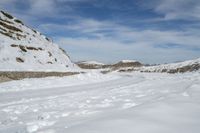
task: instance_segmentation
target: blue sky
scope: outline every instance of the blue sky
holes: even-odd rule
[[[22,20],[28,25],[36,29],[54,40],[55,42],[66,50],[74,61],[85,60],[96,60],[102,62],[109,63],[124,59],[132,59],[141,61],[145,63],[161,63],[181,61],[200,57],[200,1],[196,0],[0,0],[0,8],[13,14]]]

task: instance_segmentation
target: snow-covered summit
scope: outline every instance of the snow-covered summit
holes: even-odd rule
[[[104,65],[105,67],[105,64],[95,61],[81,61],[76,63],[80,68],[87,69],[99,69],[103,67]]]
[[[80,63],[84,64],[97,65],[105,65],[105,64],[95,61],[84,61]]]
[[[64,50],[60,48],[55,44],[54,45],[53,41],[40,33],[26,26],[23,22],[7,13],[3,11],[0,11],[0,71],[66,71],[73,70],[79,68],[73,63],[72,63],[69,57]]]

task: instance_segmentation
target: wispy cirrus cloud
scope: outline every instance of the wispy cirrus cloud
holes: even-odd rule
[[[199,42],[200,42],[198,31],[194,32],[195,31],[179,31],[168,29],[170,30],[156,30],[142,29],[144,30],[137,29],[133,27],[126,26],[110,21],[96,21],[98,20],[79,18],[78,21],[64,25],[50,24],[44,24],[39,27],[41,29],[45,32],[50,32],[48,31],[54,29],[52,30],[62,31],[60,30],[68,31],[72,31],[75,33],[81,34],[86,37],[88,36],[92,36],[98,39],[107,38],[117,40],[123,42],[127,41],[135,43],[136,42],[141,42],[153,45],[154,44],[165,44],[174,43],[185,46],[198,47],[200,48]]]
[[[79,55],[78,58],[75,58],[76,60],[85,58],[89,60],[94,59],[92,60],[98,59],[102,61],[104,56],[110,57],[107,61],[112,57],[110,54],[115,55],[114,60],[121,59],[129,58],[141,60],[145,62],[170,62],[170,58],[171,59],[181,60],[181,57],[188,59],[192,57],[198,57],[200,48],[199,44],[200,40],[199,36],[195,32],[187,31],[165,30],[150,30],[146,29],[144,30],[140,30],[109,21],[100,21],[88,19],[79,19],[79,21],[66,25],[49,24],[40,26],[40,29],[43,29],[45,33],[50,29],[64,32],[63,30],[71,31],[74,35],[63,36],[57,37],[56,42],[60,44],[67,49],[73,51],[71,54],[75,56],[74,54]],[[121,55],[117,58],[116,55]],[[157,56],[161,54],[163,56]],[[152,61],[153,58],[156,61]],[[93,54],[96,50],[95,55]],[[77,49],[77,51],[73,50]]]

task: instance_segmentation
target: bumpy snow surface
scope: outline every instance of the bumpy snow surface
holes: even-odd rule
[[[71,61],[65,52],[64,52],[55,44],[49,39],[45,36],[38,32],[28,27],[21,22],[17,22],[15,17],[11,18],[7,17],[4,13],[0,12],[0,71],[64,71],[75,70],[79,68],[73,63]]]
[[[112,73],[105,75],[96,72],[83,74],[60,78],[26,79],[19,81],[13,81],[0,84],[0,132],[3,133],[200,133],[200,73],[198,72],[193,73],[177,74],[145,73],[125,73],[121,74],[117,73]]]

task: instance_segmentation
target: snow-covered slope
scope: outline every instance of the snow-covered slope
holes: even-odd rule
[[[133,71],[148,72],[159,72],[174,73],[178,73],[191,72],[200,70],[200,58],[192,60],[190,60],[182,62],[175,63],[163,64],[160,65],[148,66],[134,67],[130,65],[131,66],[125,67],[121,67],[118,69],[116,70],[119,72],[129,72]],[[130,61],[126,61],[124,62],[128,62]]]
[[[74,70],[78,68],[74,63],[72,63],[69,57],[65,52],[65,51],[60,48],[55,44],[51,40],[40,33],[28,27],[21,22],[21,21],[5,12],[1,11],[0,14],[0,71],[65,71]]]
[[[200,69],[200,58],[192,60],[190,60],[182,62],[176,63],[165,64],[154,66],[146,66],[139,69],[143,71],[154,72],[167,72],[171,73],[182,72],[188,72],[195,71]]]

